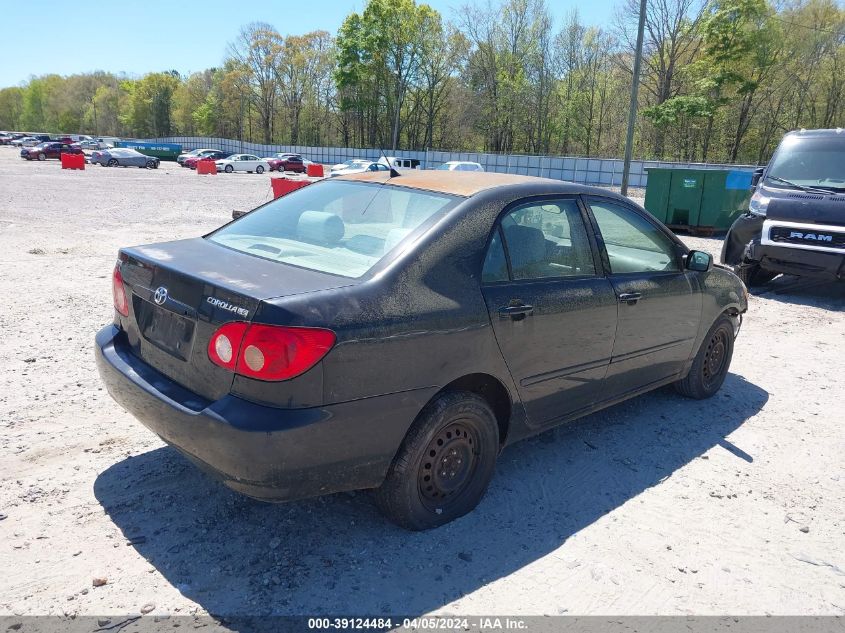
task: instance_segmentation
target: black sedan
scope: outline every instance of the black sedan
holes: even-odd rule
[[[708,253],[688,250],[671,232],[628,199],[601,189],[513,175],[422,170],[392,178],[377,172],[316,183],[273,201],[203,237],[121,249],[113,275],[115,321],[96,335],[96,356],[101,377],[115,400],[153,431],[233,489],[258,499],[281,501],[345,490],[374,488],[377,503],[392,520],[410,529],[425,529],[451,521],[476,507],[491,480],[497,456],[505,445],[669,383],[693,399],[713,396],[725,379],[747,300],[745,287],[730,270],[714,266]]]
[[[112,149],[93,151],[88,161],[92,164],[99,164],[100,166],[115,167],[137,167],[142,168],[157,169],[160,163],[160,159],[145,155],[133,149],[127,148],[111,148]]]

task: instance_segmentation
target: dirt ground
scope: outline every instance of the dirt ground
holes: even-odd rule
[[[505,449],[489,493],[475,512],[436,531],[410,534],[382,520],[365,491],[281,505],[268,505],[243,498],[204,476],[116,405],[101,386],[93,360],[93,334],[113,318],[110,277],[118,247],[199,235],[228,220],[233,209],[248,209],[270,198],[269,177],[243,174],[200,176],[167,162],[158,171],[90,167],[83,172],[61,171],[57,162],[24,163],[11,148],[0,147],[0,566],[0,614],[136,614],[142,609],[171,614],[422,614],[845,614],[845,381],[845,286],[777,280],[752,298],[725,387],[708,402],[687,401],[666,388]],[[689,243],[717,254],[719,239],[688,239]]]

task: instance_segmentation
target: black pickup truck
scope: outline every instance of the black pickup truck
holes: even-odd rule
[[[753,183],[755,190],[747,212],[734,222],[724,242],[721,255],[722,262],[733,267],[738,276],[749,286],[763,284],[780,274],[835,280],[845,280],[845,129],[795,131],[785,135],[768,165],[755,172]]]

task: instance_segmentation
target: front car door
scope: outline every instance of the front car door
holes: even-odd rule
[[[618,326],[605,388],[606,400],[617,399],[678,376],[692,353],[699,326],[702,303],[701,294],[692,273],[685,270],[682,260],[683,247],[671,234],[643,212],[619,200],[596,197],[586,197],[611,281],[619,303]]]
[[[617,318],[617,301],[612,286],[603,273],[596,243],[587,227],[586,216],[576,197],[554,197],[520,202],[505,212],[497,223],[486,256],[482,276],[482,291],[499,346],[525,407],[529,424],[536,428],[550,425],[590,407],[597,399],[611,358]]]

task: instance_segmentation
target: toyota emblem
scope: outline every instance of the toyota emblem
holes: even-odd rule
[[[153,298],[155,303],[158,305],[164,304],[168,297],[168,292],[166,287],[160,286],[155,290]]]

